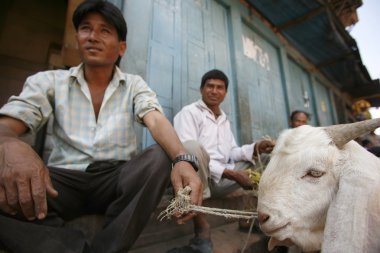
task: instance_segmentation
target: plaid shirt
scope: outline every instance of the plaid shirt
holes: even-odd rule
[[[155,110],[162,111],[155,94],[141,77],[124,73],[116,67],[113,77],[105,92],[101,108],[96,121],[89,89],[83,74],[83,64],[68,70],[57,70],[40,72],[28,78],[20,95],[11,97],[8,103],[0,109],[0,114],[14,117],[24,122],[33,134],[44,125],[50,116],[54,113],[53,134],[53,140],[54,146],[48,162],[48,166],[53,166],[71,169],[84,170],[91,162],[105,160],[128,160],[137,152],[137,145],[134,121],[141,123],[144,115],[150,111]]]

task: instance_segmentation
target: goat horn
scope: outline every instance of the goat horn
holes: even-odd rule
[[[332,139],[337,146],[337,147],[341,148],[342,147],[348,142],[364,134],[372,131],[379,127],[380,127],[380,118],[376,118],[378,119],[372,119],[353,123],[336,125],[325,127],[324,129]]]

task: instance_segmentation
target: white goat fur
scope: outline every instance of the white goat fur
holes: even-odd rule
[[[349,142],[339,149],[323,129],[309,126],[302,126],[297,128],[284,131],[278,139],[270,161],[260,180],[258,199],[258,212],[269,215],[269,219],[260,225],[264,232],[280,241],[288,239],[299,246],[305,251],[320,250],[327,253],[380,253],[380,159],[368,152],[353,140]],[[324,174],[319,177],[315,177],[320,172]]]

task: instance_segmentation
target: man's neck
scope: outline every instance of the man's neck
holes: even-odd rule
[[[95,119],[97,120],[103,100],[105,92],[109,84],[112,79],[114,70],[114,66],[110,66],[104,67],[105,66],[97,67],[90,66],[84,65],[84,75],[88,85],[91,95],[92,102],[95,115]]]
[[[218,118],[221,114],[221,110],[219,106],[208,106],[208,108],[212,111],[215,116],[215,118]]]
[[[106,67],[102,66],[98,67],[97,66],[93,67],[93,66],[84,65],[84,76],[89,86],[96,87],[106,87],[112,79],[114,70],[114,66]]]

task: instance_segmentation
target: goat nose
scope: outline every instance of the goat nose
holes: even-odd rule
[[[258,212],[258,218],[259,224],[263,224],[264,223],[268,220],[269,220],[270,216],[268,214],[260,212]]]

